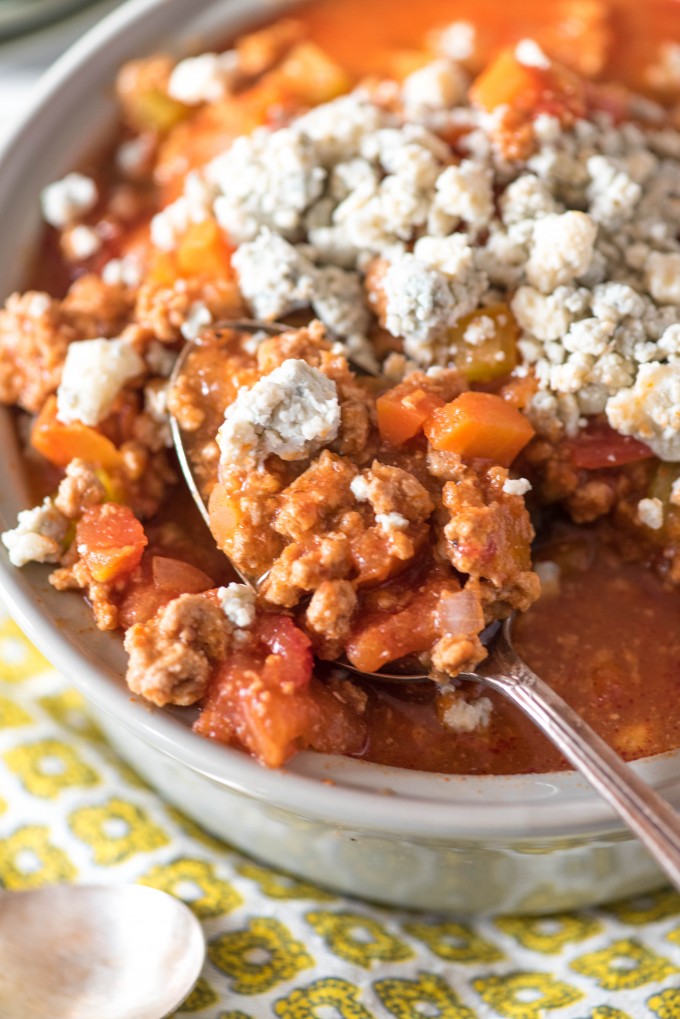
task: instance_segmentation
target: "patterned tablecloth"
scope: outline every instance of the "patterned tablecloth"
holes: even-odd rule
[[[474,921],[393,911],[334,895],[261,866],[206,834],[147,787],[112,751],[88,715],[86,704],[65,678],[55,672],[9,619],[0,615],[0,886],[12,891],[54,882],[139,882],[165,890],[187,902],[202,922],[208,943],[208,959],[200,981],[178,1015],[217,1019],[468,1019],[640,1019],[680,1019],[680,894],[670,890],[592,911],[535,918],[505,916]]]
[[[0,886],[12,891],[54,882],[139,882],[163,889],[187,901],[205,926],[209,957],[200,981],[178,1015],[215,1019],[438,1019],[655,1019],[680,1019],[680,894],[669,890],[595,911],[536,918],[506,916],[474,922],[394,911],[339,897],[263,867],[214,839],[166,804],[113,753],[95,726],[80,695],[48,664],[0,609]],[[16,114],[36,74],[77,35],[116,3],[104,0],[62,25],[0,49],[0,133],[10,112]]]

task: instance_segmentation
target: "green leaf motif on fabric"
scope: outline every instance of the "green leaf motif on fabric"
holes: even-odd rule
[[[605,948],[580,957],[569,963],[574,971],[592,979],[605,990],[614,991],[628,990],[642,986],[653,981],[661,981],[680,971],[670,960],[653,952],[635,939],[622,939],[611,944]]]
[[[421,973],[417,979],[391,978],[376,981],[373,986],[384,1006],[398,1019],[421,1019],[425,1016],[435,1014],[438,1019],[477,1019],[476,1013],[461,1002],[446,980],[437,974],[429,973]]]
[[[314,961],[301,942],[297,941],[283,924],[276,920],[265,918],[254,918],[245,929],[223,934],[211,941],[208,947],[208,955],[214,966],[231,978],[233,992],[247,995],[264,993],[282,982],[293,978],[302,971],[314,965]]]
[[[470,926],[452,921],[439,923],[406,923],[403,928],[405,932],[425,944],[438,957],[451,962],[487,963],[501,960],[505,957],[503,952],[492,942],[481,937]]]
[[[397,962],[411,958],[414,954],[409,945],[389,933],[384,924],[359,913],[349,912],[316,911],[305,914],[305,919],[324,940],[330,951],[349,962],[369,969],[376,962]]]
[[[554,977],[548,973],[522,971],[501,975],[490,975],[473,980],[472,985],[483,1001],[506,1019],[543,1019],[546,1011],[563,1008],[584,998],[583,992],[576,987]]]
[[[317,980],[310,984],[296,989],[274,1003],[274,1012],[281,1019],[318,1019],[322,1015],[327,1016],[330,1011],[345,1019],[374,1019],[373,1014],[358,1000],[361,990],[358,986],[345,979],[329,977]]]
[[[122,863],[138,854],[150,852],[171,843],[168,834],[152,821],[144,810],[132,803],[118,798],[112,798],[107,802],[97,806],[87,806],[74,811],[69,817],[69,826],[74,835],[91,848],[94,860],[97,864],[108,867]]]

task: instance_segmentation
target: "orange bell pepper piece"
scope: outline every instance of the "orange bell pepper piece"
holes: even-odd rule
[[[392,445],[401,445],[418,434],[435,409],[444,406],[444,400],[436,394],[420,388],[413,390],[400,385],[379,396],[376,402],[378,427],[383,440]]]
[[[212,489],[208,502],[208,509],[211,531],[219,548],[223,550],[230,547],[234,534],[242,519],[243,515],[239,500],[238,493],[230,491],[227,487],[218,482]]]
[[[509,306],[503,303],[498,303],[478,310],[460,319],[448,332],[449,343],[456,348],[456,365],[468,381],[485,383],[510,374],[517,362],[517,342],[520,330]],[[465,339],[468,328],[485,319],[490,319],[494,327],[491,335],[479,342],[471,343]]]
[[[552,62],[548,67],[529,66],[518,60],[514,49],[504,49],[475,80],[470,90],[470,97],[473,104],[490,113],[503,105],[518,113],[525,114],[527,118],[543,113],[554,115],[562,121],[569,121],[585,113],[585,86],[580,78],[561,64]]]
[[[148,540],[142,526],[128,506],[112,503],[106,503],[86,510],[76,527],[76,541],[78,551],[95,581],[102,583],[115,581],[132,572],[139,563]]]
[[[33,426],[31,437],[31,446],[57,467],[65,468],[75,457],[105,469],[114,469],[122,466],[122,456],[114,444],[106,437],[93,428],[78,422],[67,424],[57,420],[57,398],[51,395],[46,401]]]
[[[231,250],[224,238],[218,224],[213,220],[209,219],[198,223],[192,223],[179,244],[176,256],[179,275],[192,277],[199,276],[222,277],[231,275]]]
[[[508,467],[534,434],[534,429],[521,412],[498,396],[487,393],[470,391],[463,393],[451,402],[435,411],[425,425],[425,433],[431,445],[438,450],[457,453],[466,458],[478,458],[490,460],[504,467]]]

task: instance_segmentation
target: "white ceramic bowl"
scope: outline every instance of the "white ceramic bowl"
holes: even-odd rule
[[[306,753],[280,772],[267,771],[240,752],[203,740],[190,731],[187,713],[155,710],[131,698],[122,678],[125,658],[118,635],[97,631],[79,595],[53,592],[44,566],[13,570],[3,550],[0,556],[0,589],[16,619],[44,654],[86,694],[115,747],[166,797],[206,827],[256,857],[332,888],[383,902],[444,911],[548,911],[585,905],[654,888],[664,880],[642,849],[613,814],[574,774],[472,778],[413,772]],[[22,284],[38,226],[38,197],[41,187],[68,171],[108,130],[113,118],[111,83],[122,61],[160,49],[210,48],[215,38],[246,27],[251,20],[276,6],[269,0],[131,0],[79,41],[44,78],[32,106],[0,156],[0,297]],[[0,447],[3,451],[0,528],[13,526],[18,510],[29,505],[9,412],[0,413]],[[672,753],[639,763],[638,769],[673,801],[680,804],[680,754]]]

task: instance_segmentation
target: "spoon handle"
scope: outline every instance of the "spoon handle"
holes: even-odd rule
[[[529,716],[615,810],[646,847],[657,863],[676,887],[680,889],[680,815],[621,759],[618,755],[564,700],[520,659],[506,640],[501,639],[487,662],[478,670],[485,683],[505,695]]]

